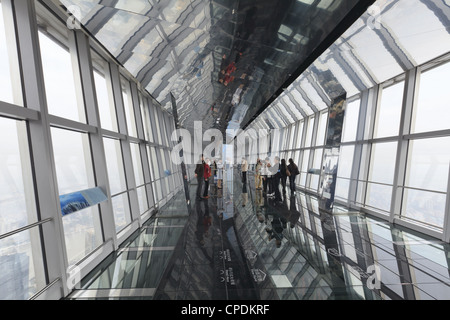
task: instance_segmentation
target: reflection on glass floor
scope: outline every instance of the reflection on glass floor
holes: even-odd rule
[[[189,216],[184,193],[178,195],[168,203],[138,231],[120,246],[120,249],[105,260],[82,281],[81,290],[75,290],[68,299],[141,299],[148,300],[153,298],[157,287],[166,268],[187,222]]]
[[[291,198],[288,192],[281,203],[275,203],[256,190],[251,176],[247,185],[243,185],[238,175],[230,170],[222,190],[211,185],[210,200],[193,201],[189,215],[177,214],[185,207],[184,194],[171,203],[166,216],[163,207],[158,218],[151,220],[136,236],[124,244],[115,257],[94,272],[76,298],[164,299],[215,300],[302,300],[349,299],[353,300],[450,299],[449,245],[434,239],[426,238],[361,214],[338,209],[333,216],[318,210],[318,200],[314,197],[300,193]],[[190,192],[193,200],[196,186],[192,184]]]

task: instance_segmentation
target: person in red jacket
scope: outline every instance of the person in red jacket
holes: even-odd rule
[[[210,160],[208,159],[205,160],[204,171],[204,190],[203,199],[208,199],[209,197],[209,182],[211,175],[211,173]]]

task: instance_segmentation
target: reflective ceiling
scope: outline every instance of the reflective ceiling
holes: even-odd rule
[[[333,99],[345,93],[349,99],[365,90],[394,78],[418,66],[440,57],[436,62],[445,61],[450,50],[450,0],[378,0],[297,79],[251,124],[248,128],[261,129],[283,128],[328,107]]]
[[[342,28],[343,22],[355,21],[372,1],[340,0],[132,0],[59,0],[66,7],[76,5],[81,11],[80,20],[86,29],[99,40],[165,109],[172,111],[171,93],[175,97],[180,126],[193,130],[194,121],[203,121],[203,129],[217,128],[224,132],[228,128],[241,128],[250,122],[254,117],[279,90],[294,79],[293,75],[314,55],[319,56],[322,44],[331,37],[335,39],[346,30]]]

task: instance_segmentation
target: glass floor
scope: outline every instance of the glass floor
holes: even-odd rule
[[[224,189],[219,189],[213,182],[210,187],[210,199],[195,201],[196,184],[190,184],[191,203],[187,206],[184,191],[177,195],[115,252],[84,279],[80,290],[75,290],[67,299],[216,300],[419,300],[450,299],[450,245],[359,213],[336,207],[333,215],[320,211],[318,198],[298,192],[291,197],[289,189],[281,202],[276,203],[254,187],[253,177],[249,175],[247,184],[243,184],[237,171],[229,170],[225,176]]]

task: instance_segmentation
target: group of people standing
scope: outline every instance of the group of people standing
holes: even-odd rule
[[[279,187],[281,182],[283,195],[286,195],[287,178],[289,178],[289,184],[292,197],[295,193],[295,179],[300,173],[297,166],[292,159],[289,159],[289,164],[287,164],[285,159],[280,160],[279,156],[275,156],[273,164],[270,162],[270,158],[267,157],[264,162],[258,159],[255,168],[255,186],[257,190],[263,190],[263,194],[270,198],[274,198],[275,201],[282,201],[282,199]]]
[[[255,184],[256,190],[262,190],[264,195],[270,198],[274,198],[274,201],[282,201],[282,197],[279,186],[281,182],[283,195],[286,195],[287,180],[289,177],[289,185],[292,197],[295,193],[295,179],[300,173],[298,167],[291,158],[288,165],[285,159],[280,160],[280,157],[276,156],[271,164],[269,156],[263,161],[258,158],[255,168]],[[198,184],[196,194],[197,200],[209,199],[209,187],[211,177],[217,177],[217,188],[222,190],[223,172],[224,166],[222,160],[215,160],[205,159],[202,154],[196,166],[195,175]],[[242,158],[241,167],[242,177],[242,181],[246,186],[247,182],[247,173],[249,169],[249,165],[246,159]]]
[[[197,200],[209,199],[209,190],[210,180],[212,176],[217,177],[217,188],[222,190],[223,172],[223,168],[224,168],[222,160],[220,158],[217,162],[215,159],[212,163],[208,157],[206,160],[202,154],[199,161],[196,166],[195,172],[195,176],[197,180],[198,185],[197,186],[196,196]]]

